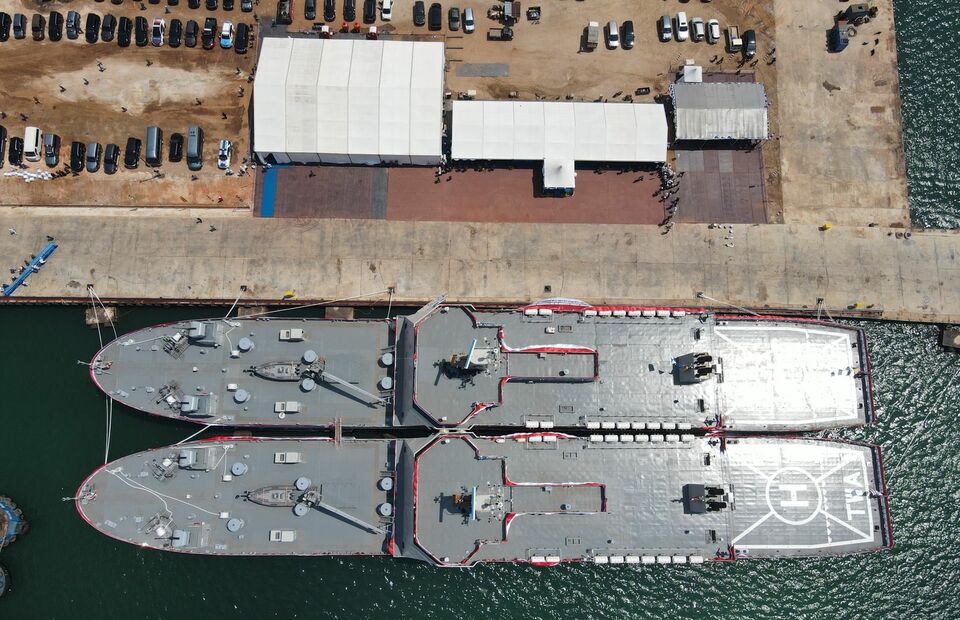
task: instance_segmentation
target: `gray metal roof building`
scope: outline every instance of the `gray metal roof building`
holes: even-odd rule
[[[768,138],[767,113],[768,103],[764,86],[757,83],[689,83],[679,82],[671,85],[670,92],[673,102],[677,140],[759,140]]]

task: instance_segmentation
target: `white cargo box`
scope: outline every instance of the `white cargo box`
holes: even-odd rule
[[[298,464],[303,461],[301,452],[291,451],[285,452],[276,452],[274,458],[274,464]]]
[[[297,413],[301,411],[301,404],[296,401],[277,401],[275,404],[275,413]]]
[[[298,342],[304,340],[304,330],[300,328],[294,328],[292,329],[284,329],[279,331],[279,339],[282,341]]]
[[[296,541],[296,530],[270,530],[270,542],[279,542],[288,543]]]

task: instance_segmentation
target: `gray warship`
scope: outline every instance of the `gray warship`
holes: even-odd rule
[[[129,407],[155,415],[207,425],[238,427],[446,428],[464,430],[489,427],[513,429],[802,431],[868,424],[874,417],[866,342],[861,329],[798,319],[728,316],[690,309],[596,306],[570,300],[547,300],[518,309],[486,310],[433,303],[410,316],[387,320],[340,320],[269,318],[232,318],[185,321],[146,328],[118,338],[98,351],[90,363],[91,378],[109,397]]]
[[[89,365],[92,378],[113,399],[154,415],[218,426],[333,427],[332,438],[223,436],[145,451],[101,466],[82,483],[75,502],[82,518],[105,535],[146,548],[206,555],[384,555],[458,568],[482,562],[633,564],[692,564],[748,558],[807,557],[874,551],[894,545],[880,447],[764,434],[863,425],[874,421],[869,361],[863,330],[830,323],[773,317],[719,315],[700,310],[590,305],[572,300],[547,300],[517,309],[485,310],[436,302],[411,315],[390,320],[234,319],[187,321],[148,328],[119,338],[100,350]],[[351,428],[405,429],[404,438],[358,439],[343,436]]]

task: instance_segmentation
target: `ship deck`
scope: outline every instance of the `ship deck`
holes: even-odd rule
[[[388,398],[378,403],[384,391],[381,381],[392,372],[380,357],[392,347],[391,323],[383,320],[257,319],[202,320],[208,334],[202,339],[189,339],[190,321],[155,326],[124,335],[101,349],[91,365],[91,375],[103,391],[123,404],[152,414],[209,425],[236,425],[301,427],[334,426],[337,417],[344,426],[390,426],[392,413]],[[251,367],[278,361],[302,362],[311,350],[327,372],[349,384],[317,380],[311,391],[306,391],[301,382],[263,379],[248,371]],[[196,411],[184,412],[181,403],[189,396],[196,397]],[[302,337],[282,341],[281,332],[302,329]],[[179,333],[181,345],[177,348],[170,339]],[[167,391],[174,395],[173,405],[164,400]]]
[[[625,441],[621,435],[614,443],[540,433],[499,439],[459,435],[439,437],[424,446],[406,445],[411,455],[400,460],[413,478],[405,513],[413,511],[412,523],[401,529],[401,554],[451,566],[510,561],[552,564],[569,561],[604,563],[693,563],[751,557],[816,556],[877,550],[891,544],[878,448],[818,440],[753,438],[727,441],[725,451],[719,439],[695,438],[677,442]],[[723,502],[723,508],[710,510],[711,502]]]
[[[440,425],[468,427],[501,426],[544,429],[566,427],[646,429],[706,427],[753,431],[804,430],[863,425],[873,419],[865,338],[859,329],[804,320],[727,318],[677,311],[630,310],[563,312],[552,311],[474,312],[462,307],[446,307],[429,314],[415,325],[416,364],[402,371],[414,383],[411,396],[397,406],[420,411]],[[681,371],[689,357],[705,353],[713,370],[702,382],[690,381]],[[482,362],[465,371],[453,362],[472,352]]]
[[[378,507],[393,496],[383,488],[382,479],[393,475],[393,442],[373,440],[346,440],[339,444],[324,439],[292,440],[225,438],[150,450],[116,460],[95,471],[84,483],[78,493],[77,507],[84,519],[101,532],[119,540],[149,548],[213,555],[376,555],[388,553],[390,519],[379,516]],[[324,507],[315,507],[298,517],[291,506],[265,506],[243,498],[243,493],[266,487],[293,486],[301,476],[309,480],[311,488],[318,488]],[[196,464],[187,469],[179,466],[181,456],[192,452]],[[301,462],[276,463],[277,459],[296,460]],[[379,533],[362,524],[381,529]],[[165,468],[164,459],[172,461]]]

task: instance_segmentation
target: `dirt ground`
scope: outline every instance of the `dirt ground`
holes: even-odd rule
[[[137,170],[125,170],[121,163],[117,174],[87,173],[28,183],[16,177],[0,177],[0,205],[24,205],[166,207],[206,206],[252,208],[253,175],[239,176],[240,166],[249,149],[248,106],[253,86],[246,81],[255,61],[255,47],[244,56],[231,50],[178,47],[119,47],[116,41],[89,44],[82,37],[71,41],[65,36],[58,42],[13,39],[0,44],[0,110],[7,115],[1,122],[12,136],[21,136],[28,124],[61,136],[60,168],[69,163],[70,141],[117,143],[122,149],[130,135],[145,141],[147,126],[156,125],[164,129],[164,164],[156,170],[141,164]],[[234,11],[190,10],[185,0],[174,7],[164,5],[124,1],[119,7],[109,2],[32,2],[28,0],[0,0],[0,11],[24,13],[29,20],[33,13],[79,11],[82,24],[89,12],[134,18],[143,14],[151,24],[154,17],[164,17],[168,33],[171,19],[196,20],[201,27],[206,16],[253,24],[252,14],[239,12],[239,0]],[[205,131],[204,169],[192,174],[184,161],[173,163],[166,161],[169,137],[174,131],[185,135],[188,125],[200,125]],[[233,141],[233,177],[216,167],[217,146],[222,137]],[[43,161],[27,165],[30,170],[50,170]],[[261,5],[257,10],[268,13],[273,10]],[[244,97],[237,96],[241,87],[245,88]],[[2,171],[11,170],[8,161]]]

